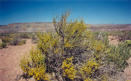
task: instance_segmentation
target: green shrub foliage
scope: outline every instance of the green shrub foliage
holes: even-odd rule
[[[127,65],[128,65],[126,61],[127,61],[127,58],[128,60],[131,55],[130,52],[130,47],[129,47],[127,42],[123,42],[125,43],[122,43],[117,46],[111,46],[111,52],[110,52],[108,57],[109,61],[110,62],[114,62],[116,65],[118,70],[124,70]]]
[[[0,48],[6,48],[7,46],[7,44],[3,42],[0,43]]]

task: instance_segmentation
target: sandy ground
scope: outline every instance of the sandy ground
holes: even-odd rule
[[[131,58],[128,58],[130,59],[126,62],[128,62],[129,66],[125,68],[124,72],[125,78],[126,76],[127,81],[131,81]]]
[[[30,39],[27,40],[25,45],[17,46],[9,46],[8,48],[0,49],[0,81],[15,81],[16,76],[22,72],[19,66],[20,59],[22,58],[24,54],[28,54],[30,49],[31,49],[33,45]]]
[[[115,46],[119,44],[119,39],[115,36],[108,36],[110,46],[111,45],[115,45]]]

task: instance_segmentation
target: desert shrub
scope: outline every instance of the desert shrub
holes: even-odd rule
[[[36,33],[32,33],[32,34],[31,38],[33,43],[37,43],[38,42],[38,38]]]
[[[127,31],[114,31],[108,32],[110,36],[111,35],[118,36],[120,41],[131,40],[131,31],[129,30],[125,30]]]
[[[1,40],[1,42],[0,47],[3,48],[7,47],[7,45],[9,45],[12,39],[9,34],[8,34],[4,33],[6,34],[1,34],[1,38],[0,36]]]
[[[107,34],[105,33],[97,33],[97,34],[90,32],[92,31],[87,30],[87,25],[81,20],[82,21],[75,20],[77,21],[67,22],[67,18],[69,15],[68,13],[63,15],[62,15],[61,19],[58,19],[54,18],[53,21],[55,29],[55,32],[51,32],[39,33],[37,34],[38,38],[38,42],[37,45],[36,50],[31,51],[29,56],[25,59],[21,60],[21,64],[20,64],[23,71],[28,76],[32,77],[37,81],[42,81],[51,80],[48,76],[54,73],[57,80],[60,81],[94,81],[92,80],[99,81],[107,81],[108,74],[112,72],[112,68],[111,70],[105,69],[106,68],[113,62],[114,63],[114,67],[122,68],[129,56],[128,50],[124,48],[124,47],[128,46],[125,44],[117,47],[113,47],[108,44]],[[126,56],[122,55],[123,54],[125,54],[126,52]]]
[[[131,40],[126,40],[125,43],[127,43],[127,46],[131,48]]]
[[[26,39],[30,39],[35,36],[35,33],[28,33],[30,32],[26,33],[28,32],[25,33],[21,32],[23,33],[18,33],[18,37],[21,38]]]
[[[45,60],[45,56],[43,55],[42,54],[40,50],[36,49],[37,50],[32,49],[30,53],[30,56],[27,58],[24,57],[21,61],[21,65],[20,63],[21,68],[27,76],[34,77],[35,80],[38,81],[43,81],[44,79],[44,81],[48,80],[48,74],[46,73]]]
[[[0,48],[6,48],[7,47],[7,43],[1,42],[0,44]]]
[[[22,45],[26,43],[26,40],[23,40],[17,37],[15,37],[15,39],[14,37],[12,41],[10,41],[11,46],[12,45]]]
[[[22,40],[20,44],[21,45],[25,44],[26,42],[26,40]]]
[[[127,65],[128,65],[126,61],[128,58],[129,60],[130,55],[131,57],[130,51],[130,47],[129,47],[127,42],[122,42],[124,43],[121,43],[117,46],[111,46],[110,50],[111,48],[111,53],[110,51],[108,58],[109,56],[109,61],[114,62],[117,67],[118,70],[124,70]]]
[[[9,37],[4,36],[6,37],[2,37],[2,42],[7,43],[8,43],[13,39]]]
[[[7,34],[4,34],[0,35],[3,36],[1,38],[2,42],[7,44],[8,45],[20,45],[25,44],[26,40],[24,40],[21,38],[20,38],[19,34],[15,33],[11,33]]]
[[[109,36],[108,32],[93,32],[93,34],[96,40],[100,40],[106,45],[108,45],[109,41],[108,38],[108,34]]]
[[[2,48],[2,41],[0,41],[0,48]]]
[[[30,38],[30,35],[27,33],[20,33],[20,38]]]

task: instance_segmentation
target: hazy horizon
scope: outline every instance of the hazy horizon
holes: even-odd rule
[[[101,1],[93,0],[94,1],[88,0],[81,0],[83,1],[78,0],[74,1],[75,0],[66,0],[68,1],[62,0],[48,0],[50,1],[44,0],[38,0],[40,1],[32,0],[23,1],[13,0],[4,0],[6,1],[0,0],[0,25],[5,25],[15,23],[19,23],[38,22],[52,22],[53,17],[60,16],[60,15],[68,10],[71,12],[69,19],[77,19],[81,18],[88,24],[131,24],[131,1],[127,0],[110,0],[112,1],[106,0],[99,0]]]
[[[2,26],[12,24],[23,24],[36,23],[53,23],[51,22],[14,22],[14,23],[2,24],[0,24],[0,26]],[[87,23],[85,24],[96,25],[131,25],[131,24],[101,24],[103,23],[97,24],[93,24]]]

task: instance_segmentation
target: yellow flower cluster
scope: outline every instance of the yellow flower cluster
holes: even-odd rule
[[[89,59],[80,69],[80,72],[85,79],[88,75],[88,77],[97,70],[99,65],[96,61],[95,58],[93,58]]]
[[[30,57],[27,59],[31,60],[29,61],[32,62],[32,66],[38,65],[38,63],[43,64],[44,58],[45,58],[43,54],[42,56],[42,52],[38,49],[32,49],[30,52]]]
[[[92,79],[88,77],[89,78],[87,78],[83,81],[92,81]]]
[[[65,47],[72,47],[72,45],[71,44],[67,42],[66,44],[65,42]]]
[[[58,35],[56,38],[56,34],[49,33],[46,33],[42,34],[38,34],[39,40],[38,44],[38,48],[43,49],[41,50],[45,52],[43,53],[47,53],[49,51],[54,50],[54,53],[59,53],[57,52],[58,50],[59,49],[55,50],[54,47],[55,49],[58,45],[57,44],[59,40],[59,39]]]
[[[21,68],[24,72],[26,74],[33,77],[36,81],[43,80],[48,81],[49,80],[48,75],[46,72],[46,66],[45,68],[44,58],[45,58],[43,54],[42,56],[42,52],[41,54],[40,50],[37,49],[35,50],[32,49],[30,53],[30,56],[26,58],[24,58],[22,59],[20,64]]]
[[[28,69],[30,69],[28,66],[29,62],[28,59],[26,59],[25,57],[21,59],[20,66],[24,73],[28,74],[29,73]]]
[[[31,71],[33,71],[33,76],[35,80],[40,81],[38,80],[43,80],[48,81],[49,80],[48,73],[47,75],[46,70],[44,66],[40,66],[42,67],[35,68]]]
[[[73,80],[75,77],[77,71],[75,69],[74,64],[73,66],[72,61],[73,57],[69,57],[71,58],[67,58],[63,61],[62,66],[63,72],[63,76],[67,76],[68,78]]]

